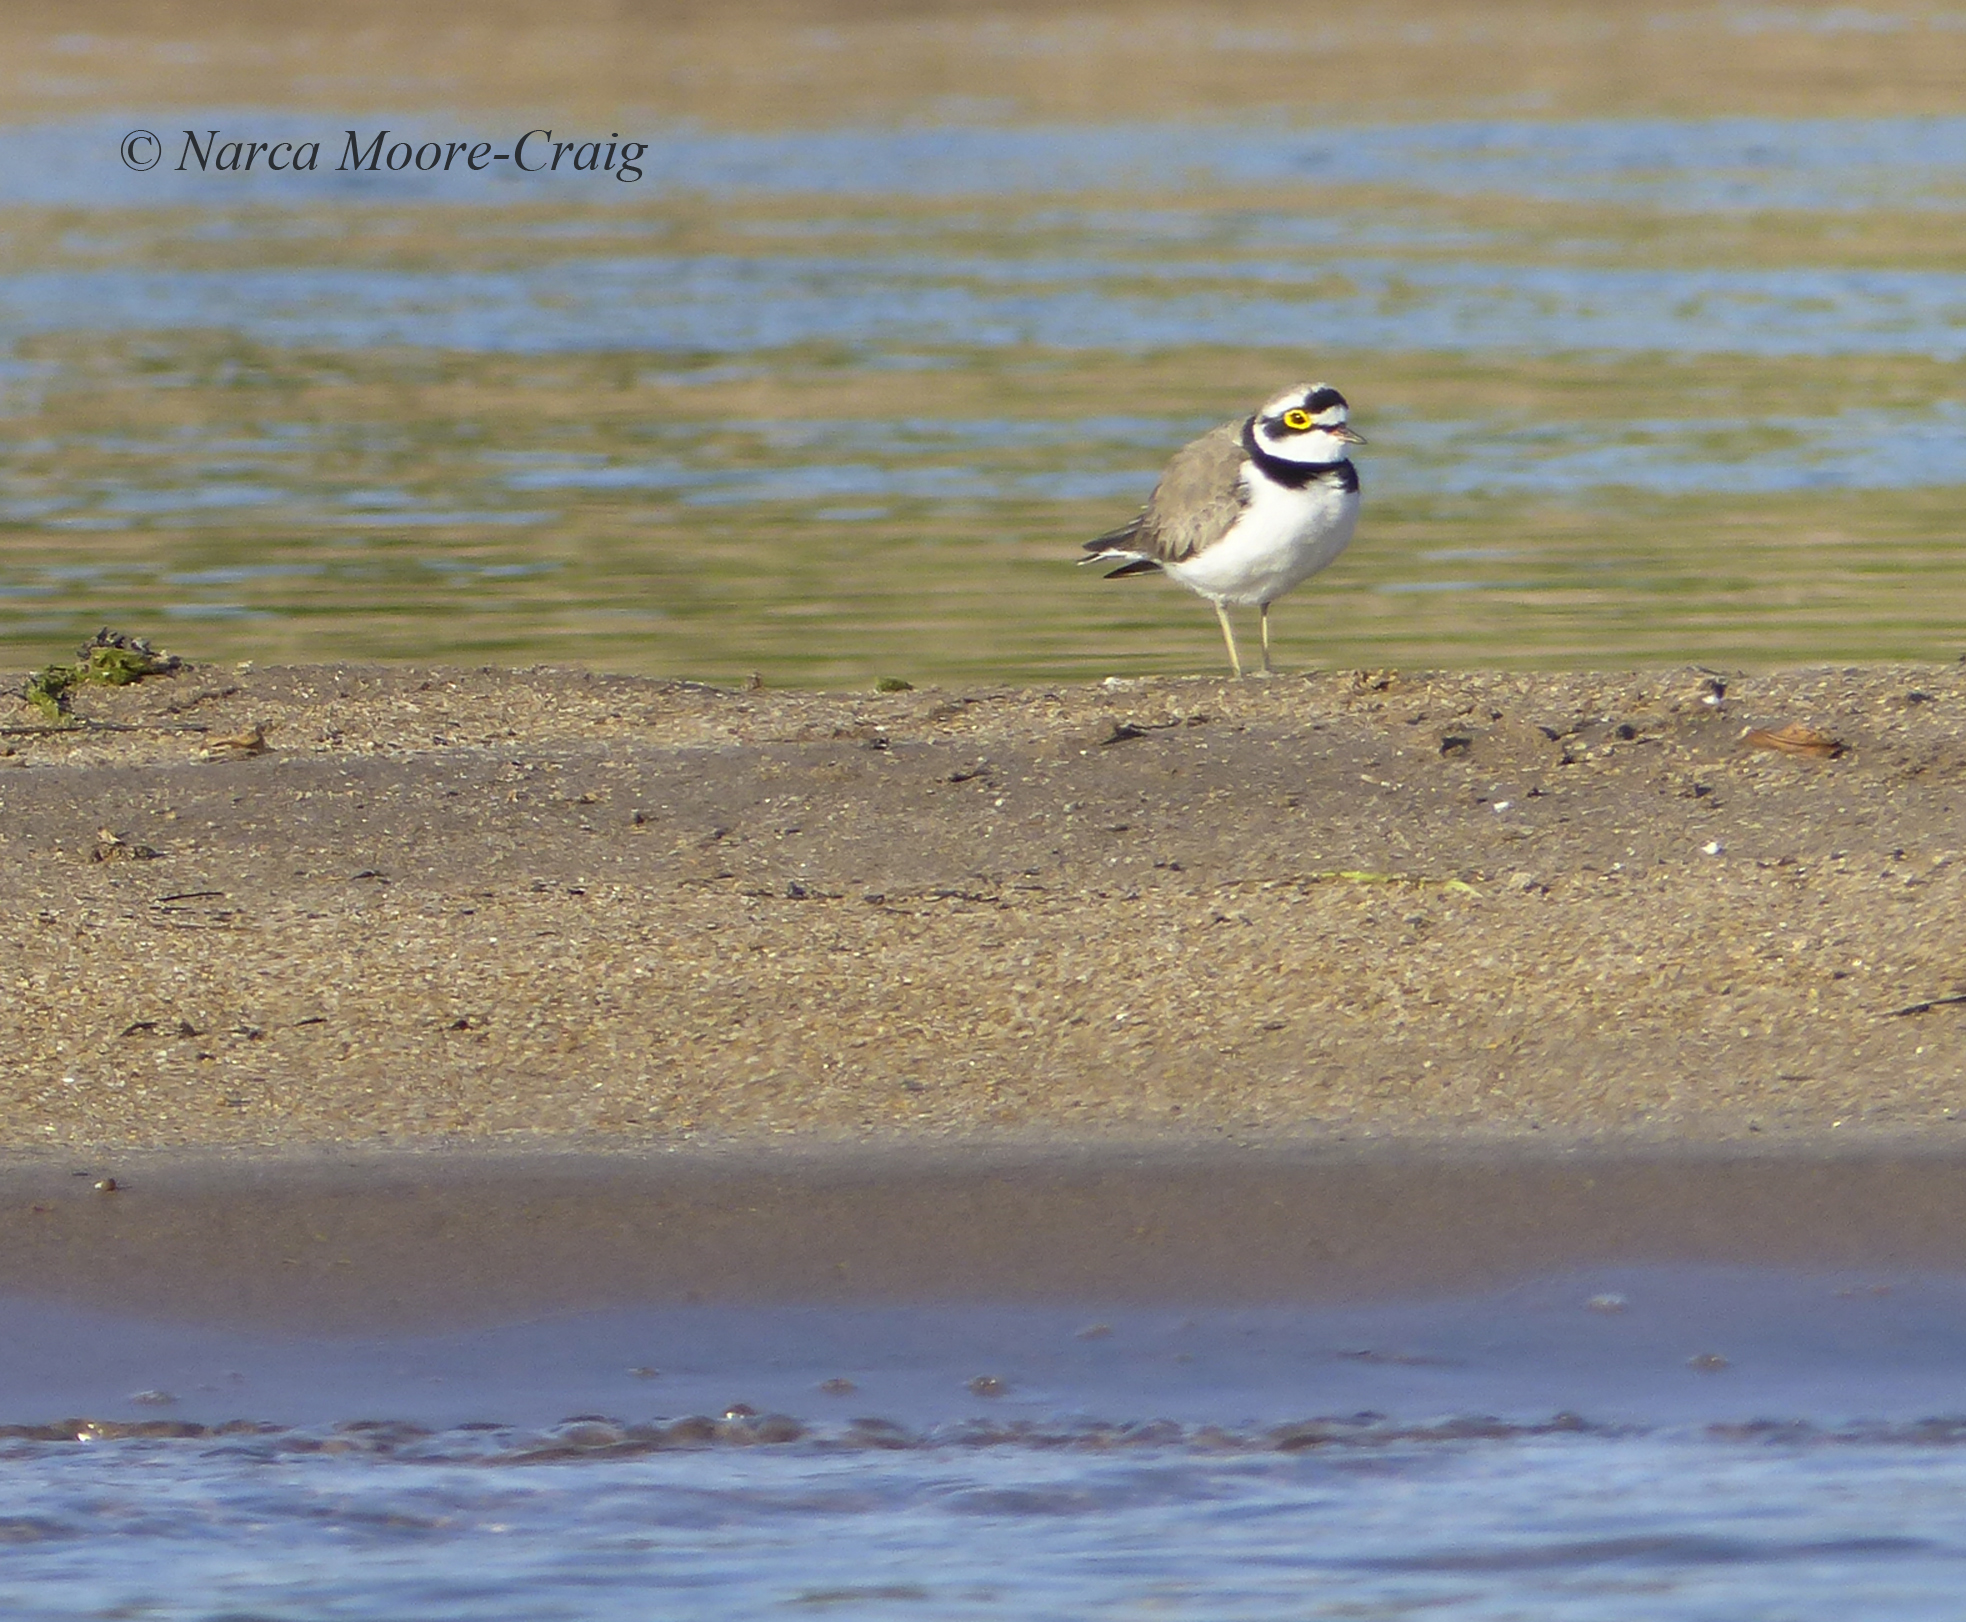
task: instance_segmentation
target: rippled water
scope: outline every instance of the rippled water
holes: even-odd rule
[[[642,132],[644,177],[177,174],[181,128],[325,139],[330,169],[343,124],[435,138],[500,134],[502,121],[323,118],[222,109],[154,116],[172,160],[136,175],[115,160],[125,114],[11,131],[0,200],[0,648],[38,663],[105,620],[160,632],[193,657],[572,659],[649,673],[801,683],[1042,678],[1214,667],[1208,614],[1157,581],[1110,588],[1070,567],[1078,541],[1128,514],[1173,446],[1300,374],[1328,377],[1354,399],[1368,509],[1355,549],[1281,613],[1286,658],[1302,664],[1955,657],[1966,607],[1958,545],[1966,270],[1960,118],[1451,121],[1312,130],[1283,124]]]
[[[635,160],[641,177],[625,185],[606,173],[581,177],[589,198],[616,203],[645,191],[724,194],[922,197],[1072,193],[1105,190],[1174,194],[1298,184],[1401,186],[1446,195],[1499,194],[1569,201],[1638,201],[1685,209],[1869,209],[1889,205],[1952,210],[1966,204],[1960,161],[1966,118],[1792,119],[1724,118],[1464,121],[1311,130],[1266,120],[1250,128],[1134,125],[773,132],[628,131],[649,150]],[[262,202],[291,205],[297,183],[355,198],[469,200],[488,187],[551,197],[567,177],[493,168],[481,174],[379,170],[372,178],[342,170],[348,120],[208,109],[153,120],[165,158],[147,175],[112,167],[117,142],[136,119],[114,116],[17,131],[8,145],[23,161],[0,180],[0,203],[62,205]],[[300,181],[266,173],[202,173],[183,132],[240,134],[248,123],[256,140],[323,143],[319,170]],[[525,128],[508,118],[483,127],[405,114],[360,119],[358,149],[384,128],[394,141],[514,140]]]
[[[472,354],[634,353],[739,356],[825,343],[855,348],[1133,350],[1155,345],[1240,347],[1258,332],[1279,351],[1325,348],[1550,351],[1594,350],[1766,356],[1915,355],[1948,362],[1966,354],[1966,274],[1806,269],[1645,269],[1418,263],[1357,255],[1307,285],[1303,266],[1195,260],[1143,264],[1118,257],[1128,240],[1118,232],[1114,259],[802,255],[784,258],[655,255],[498,271],[87,272],[11,279],[0,318],[21,339],[74,329],[81,315],[92,332],[222,329],[255,344],[365,350],[429,345]]]
[[[1149,1444],[1091,1453],[1008,1444],[862,1453],[792,1446],[491,1466],[374,1457],[356,1433],[348,1453],[285,1455],[248,1443],[99,1443],[36,1461],[33,1500],[0,1522],[12,1546],[0,1592],[15,1617],[603,1618],[837,1615],[1064,1618],[1153,1614],[1185,1618],[1570,1615],[1606,1622],[1674,1617],[1952,1617],[1966,1568],[1961,1455],[1954,1445],[1740,1443],[1699,1437],[1424,1439],[1252,1455]]]
[[[4,1303],[14,1355],[0,1384],[15,1415],[36,1402],[95,1415],[0,1428],[0,1605],[21,1618],[580,1618],[795,1615],[1304,1617],[1549,1615],[1622,1619],[1953,1615],[1966,1563],[1966,1301],[1958,1279],[1639,1270],[1548,1279],[1486,1296],[1365,1306],[1194,1312],[1011,1307],[645,1309],[414,1339],[273,1340]]]

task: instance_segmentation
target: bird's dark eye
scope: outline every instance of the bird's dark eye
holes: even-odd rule
[[[1310,428],[1312,421],[1310,414],[1302,409],[1292,409],[1285,413],[1282,420],[1285,426],[1294,431],[1300,431]]]

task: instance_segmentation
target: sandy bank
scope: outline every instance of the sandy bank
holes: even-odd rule
[[[744,693],[574,673],[323,667],[248,672],[203,668],[77,699],[87,730],[0,736],[0,1144],[15,1148],[525,1140],[577,1144],[997,1133],[1329,1140],[1366,1135],[1487,1142],[1530,1134],[1739,1141],[1910,1134],[1948,1143],[1961,1102],[1966,1006],[1895,1012],[1958,991],[1966,971],[1966,668],[1874,668],[1749,676],[1334,673],[1266,681],[1158,680],[1103,687],[869,695]],[[1795,722],[1837,739],[1834,760],[1750,747],[1742,733]],[[214,746],[258,724],[266,753]]]

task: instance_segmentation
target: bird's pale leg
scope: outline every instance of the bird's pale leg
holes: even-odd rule
[[[1262,634],[1263,674],[1270,675],[1274,673],[1271,655],[1269,618],[1269,605],[1266,601],[1259,606],[1260,621]]]
[[[1220,622],[1231,663],[1233,676],[1239,678],[1243,674],[1232,626],[1224,604],[1218,601],[1214,605]]]

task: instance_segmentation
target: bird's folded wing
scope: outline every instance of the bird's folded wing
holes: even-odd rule
[[[1240,443],[1240,423],[1222,424],[1183,448],[1170,460],[1145,509],[1134,521],[1088,545],[1088,550],[1113,553],[1124,552],[1160,563],[1180,562],[1196,555],[1221,538],[1240,517],[1246,503],[1239,472],[1246,457]]]

